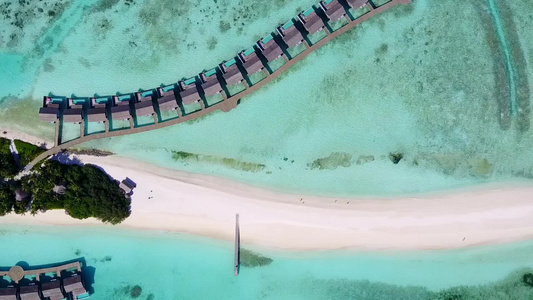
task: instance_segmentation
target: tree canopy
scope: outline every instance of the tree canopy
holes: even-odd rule
[[[45,151],[45,149],[43,149],[35,145],[16,139],[15,138],[14,143],[20,158],[20,162],[22,166],[25,166],[29,164],[32,160]]]
[[[104,222],[115,224],[120,223],[130,215],[130,208],[131,200],[122,193],[117,183],[106,174],[95,166],[91,165],[78,166],[74,165],[65,165],[58,162],[49,160],[42,165],[36,168],[32,174],[22,179],[23,190],[32,192],[33,200],[31,212],[34,213],[51,209],[65,209],[71,217],[79,219],[94,217]],[[54,187],[61,185],[66,187],[66,193],[58,194],[53,191]]]
[[[4,138],[0,138],[0,178],[12,178],[18,174],[19,170],[18,166],[10,150],[10,140]]]

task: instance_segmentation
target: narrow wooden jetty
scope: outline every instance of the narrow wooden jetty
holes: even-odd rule
[[[56,123],[55,143],[54,147],[41,154],[26,166],[26,170],[31,169],[34,164],[50,156],[76,145],[97,139],[119,136],[149,131],[166,127],[198,118],[217,110],[227,112],[236,107],[239,100],[249,95],[270,82],[298,62],[330,41],[361,23],[399,4],[408,5],[413,0],[392,0],[380,6],[376,6],[371,0],[348,0],[343,6],[348,16],[348,23],[332,32],[326,30],[327,36],[312,44],[303,38],[305,49],[294,57],[287,59],[284,65],[271,73],[265,71],[265,78],[255,84],[249,85],[246,80],[242,81],[245,89],[235,94],[230,94],[227,89],[233,82],[226,82],[224,92],[224,100],[211,105],[207,104],[205,99],[201,99],[202,109],[185,114],[185,104],[180,97],[173,98],[173,107],[177,107],[177,117],[167,120],[158,122],[158,119],[154,113],[154,124],[134,127],[129,129],[113,130],[108,128],[109,118],[103,111],[98,115],[106,125],[106,132],[88,134],[74,140],[62,143],[60,136],[60,128],[61,116],[55,117],[56,110],[52,112],[52,117],[46,115],[49,111],[45,109],[47,104],[41,110],[41,120]],[[233,67],[232,72],[242,73],[241,75],[247,77],[245,66],[245,62],[241,61],[238,55],[229,62],[238,61]],[[286,50],[294,45],[289,41],[289,37],[281,35],[278,39],[279,32],[273,34],[275,42],[282,41],[281,47]],[[365,13],[355,18],[349,10],[366,9]],[[307,37],[313,33],[293,27],[292,31],[296,30],[298,34]],[[330,20],[324,17],[316,23],[324,22],[329,24]],[[90,111],[87,111],[87,122],[92,122]],[[160,98],[153,100],[156,107],[159,103]],[[172,90],[179,94],[179,90],[174,88]],[[225,80],[224,70],[221,71]],[[241,66],[237,68],[236,64]]]
[[[234,274],[236,277],[239,273],[240,255],[240,238],[239,219],[239,214],[236,214],[235,236],[235,259],[234,270]]]

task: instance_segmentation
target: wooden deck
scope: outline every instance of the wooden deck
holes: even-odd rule
[[[28,270],[24,270],[21,266],[16,266],[12,267],[9,271],[0,271],[0,276],[8,276],[16,283],[17,283],[26,276],[30,275],[34,275],[38,282],[41,274],[50,273],[55,273],[59,277],[61,277],[61,272],[67,270],[75,268],[78,272],[81,272],[81,265],[79,261],[71,263],[54,267],[40,269]]]
[[[259,82],[251,86],[246,86],[244,90],[237,94],[233,95],[228,95],[225,100],[206,107],[198,111],[172,119],[145,126],[115,131],[107,130],[108,122],[106,124],[106,132],[87,135],[81,137],[77,139],[60,144],[60,138],[58,122],[56,122],[56,132],[55,137],[56,143],[54,147],[41,154],[26,166],[25,170],[29,170],[38,162],[65,149],[96,139],[112,137],[144,132],[158,129],[195,119],[217,110],[221,110],[227,112],[236,107],[239,100],[251,94],[270,82],[298,62],[333,39],[353,28],[359,24],[399,4],[408,4],[413,0],[391,0],[391,1],[375,9],[371,3],[365,5],[371,10],[367,13],[355,19],[349,18],[349,22],[344,26],[329,34],[324,38],[312,45],[305,43],[307,47],[304,51],[289,60],[281,67],[272,73],[266,72],[267,76]]]

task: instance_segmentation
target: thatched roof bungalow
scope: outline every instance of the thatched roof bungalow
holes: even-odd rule
[[[34,283],[30,283],[30,285],[26,286],[21,286],[19,289],[19,294],[20,300],[41,300],[40,296],[39,295],[39,289],[38,285]]]
[[[63,287],[66,293],[71,295],[72,299],[80,299],[82,295],[83,296],[88,295],[86,290],[83,284],[82,279],[81,273],[77,273],[72,275],[73,276],[63,278]]]
[[[160,111],[170,111],[179,109],[179,105],[178,105],[175,93],[174,87],[173,86],[169,86],[167,87],[161,88],[161,87],[157,89],[158,93],[160,96],[157,100],[157,102],[159,106]]]
[[[111,110],[112,118],[118,120],[126,120],[130,118],[131,116],[130,107],[131,99],[131,95],[124,95],[122,96],[112,96],[113,104],[111,108]]]
[[[39,111],[39,119],[44,122],[54,123],[58,120],[59,116],[59,114],[60,106],[63,100],[62,98],[46,97],[47,96],[43,97],[43,106]]]
[[[244,79],[243,75],[242,74],[237,65],[237,59],[240,59],[238,58],[234,58],[230,60],[222,63],[219,66],[222,72],[222,76],[227,85],[229,86],[241,83]]]
[[[346,16],[346,11],[343,6],[339,1],[340,0],[325,0],[320,2],[320,5],[325,14],[328,18],[330,21],[334,22]]]
[[[277,29],[282,38],[283,41],[287,44],[288,48],[291,48],[296,46],[300,44],[304,41],[304,38],[301,32],[297,29],[293,20],[290,20],[290,21],[283,25],[278,27]]]
[[[180,90],[180,94],[181,100],[184,105],[187,105],[197,103],[201,101],[201,98],[199,93],[198,90],[196,82],[196,77],[193,77],[186,80],[182,80],[178,83]]]
[[[13,286],[7,286],[9,287],[1,288],[0,289],[0,300],[18,300],[17,297],[17,288]]]
[[[135,100],[136,98],[135,107],[135,111],[137,116],[149,116],[154,114],[155,112],[153,105],[153,91],[146,91],[141,93],[139,92],[135,93]]]
[[[283,51],[279,44],[275,41],[274,34],[271,33],[266,37],[262,39],[257,42],[257,45],[268,62],[271,62],[279,58],[284,55]]]
[[[355,10],[356,10],[366,5],[369,1],[370,0],[346,0],[349,7]]]
[[[119,185],[119,188],[123,190],[125,194],[129,195],[136,186],[136,185],[131,179],[127,178],[123,180],[122,181]]]
[[[28,197],[29,195],[28,193],[24,191],[20,188],[16,188],[14,192],[16,201],[22,201]]]
[[[61,282],[56,279],[51,280],[53,281],[42,283],[41,285],[41,289],[43,297],[46,298],[50,300],[61,300],[65,298],[64,294],[61,290]]]
[[[67,101],[68,104],[67,109],[66,108],[63,112],[63,121],[69,123],[79,123],[83,122],[83,111],[85,103],[85,99],[76,99],[68,98]]]
[[[264,69],[264,65],[263,64],[258,56],[254,47],[250,47],[250,48],[244,51],[242,51],[239,54],[240,59],[243,61],[243,65],[248,75],[254,74]]]
[[[107,112],[106,110],[109,99],[104,97],[100,97],[102,98],[90,98],[91,104],[91,108],[88,109],[87,116],[89,122],[99,122],[99,123],[107,121]]]
[[[310,8],[303,12],[298,15],[298,17],[302,23],[305,29],[312,35],[325,28],[325,24],[321,17],[318,15],[314,8],[315,7],[310,7]]]
[[[199,74],[202,83],[201,84],[202,89],[206,97],[216,95],[221,93],[223,89],[219,81],[217,76],[218,70],[219,69],[215,67],[215,68]]]

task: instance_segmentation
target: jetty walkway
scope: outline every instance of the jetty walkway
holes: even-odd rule
[[[64,97],[44,97],[43,105],[39,113],[40,120],[55,124],[55,142],[54,147],[41,154],[28,165],[25,170],[31,169],[35,163],[76,145],[96,139],[126,135],[158,129],[195,119],[217,110],[229,111],[236,107],[239,100],[254,92],[270,82],[298,62],[330,41],[361,23],[399,4],[409,4],[412,0],[382,0],[325,0],[303,12],[288,22],[247,50],[240,53],[234,58],[221,64],[217,67],[186,80],[181,80],[177,84],[148,91],[119,96],[72,99]],[[80,124],[80,138],[61,143],[61,129],[64,122]],[[86,134],[86,125],[90,122],[105,123],[105,132]],[[129,120],[130,128],[114,130],[109,128],[113,120]],[[154,124],[135,126],[134,119],[140,116],[153,116]],[[175,111],[177,117],[162,121],[161,113]],[[282,58],[285,64],[275,70],[271,70],[271,63]],[[210,106],[206,98],[218,95],[222,100]],[[264,73],[264,78],[254,84],[250,78],[259,73]],[[238,85],[242,86],[242,91],[232,95],[229,89]],[[188,113],[186,108],[198,103],[201,109]],[[304,50],[292,56],[290,51],[303,46]],[[313,36],[325,34],[324,38],[312,43]],[[332,25],[341,23],[340,27],[333,31]]]
[[[57,266],[38,269],[26,270],[19,266],[13,266],[7,271],[0,271],[0,283],[7,276],[12,281],[6,286],[0,286],[0,299],[11,300],[23,299],[32,300],[48,299],[53,300],[60,300],[64,299],[68,296],[69,299],[84,299],[90,297],[84,285],[82,275],[82,267],[80,261]]]

